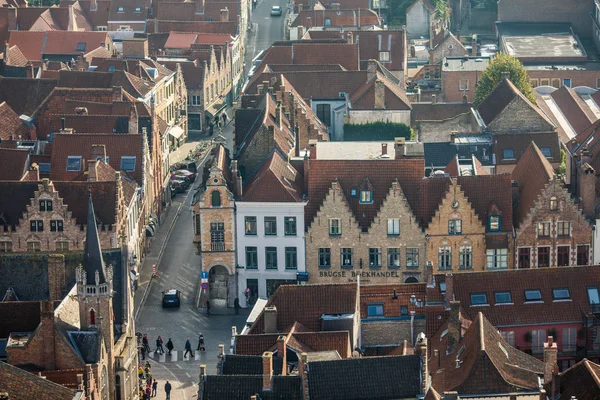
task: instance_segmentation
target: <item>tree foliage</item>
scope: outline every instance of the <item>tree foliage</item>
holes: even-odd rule
[[[474,102],[477,105],[481,103],[494,89],[502,79],[502,74],[505,72],[509,73],[509,79],[531,102],[535,104],[535,99],[526,70],[520,61],[514,57],[504,53],[498,53],[490,62],[477,84],[476,92]]]
[[[407,124],[379,121],[362,124],[344,124],[344,141],[392,141],[397,137],[403,137],[407,140],[416,138],[413,131]]]

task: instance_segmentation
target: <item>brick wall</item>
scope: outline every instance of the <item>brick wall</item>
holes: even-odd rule
[[[577,265],[577,245],[588,245],[590,250],[588,257],[591,263],[592,257],[591,253],[593,236],[591,226],[584,217],[579,208],[573,201],[567,190],[556,180],[552,180],[541,193],[531,209],[529,214],[516,231],[516,241],[515,262],[518,267],[518,254],[520,248],[530,248],[530,267],[537,267],[537,246],[550,246],[550,266],[557,266],[557,246],[570,246],[569,265]],[[551,222],[551,234],[549,238],[539,238],[537,234],[537,222]],[[557,226],[557,221],[570,221],[571,227],[571,237],[558,237]],[[553,196],[557,198],[559,208],[555,211],[550,210],[550,200]]]
[[[568,1],[558,0],[500,0],[498,3],[498,20],[505,22],[571,22],[574,32],[583,37],[591,37],[592,29],[592,25],[590,15],[594,8],[594,0],[572,0]]]
[[[481,78],[483,71],[442,71],[441,77],[442,81],[443,101],[448,102],[463,102],[463,95],[466,94],[468,102],[472,102],[475,95],[476,85]],[[468,90],[464,91],[459,89],[460,80],[468,80]]]
[[[370,227],[369,232],[362,232],[356,221],[338,184],[334,182],[307,234],[306,245],[307,269],[310,283],[345,283],[355,281],[357,274],[361,276],[361,284],[378,284],[403,283],[409,276],[421,281],[424,261],[424,234],[419,227],[399,186],[395,183],[391,186],[387,197]],[[417,248],[419,255],[419,266],[413,269],[406,267],[406,248]],[[331,248],[331,268],[319,268],[319,248]],[[341,268],[341,248],[353,248],[353,268]],[[369,268],[369,248],[379,248],[381,252],[381,268]],[[398,248],[400,252],[400,268],[388,268],[388,248]],[[329,218],[341,218],[342,234],[338,236],[329,236]],[[388,218],[400,218],[400,236],[388,236]],[[384,276],[370,276],[369,273],[380,273]],[[360,259],[363,265],[361,270]]]
[[[532,107],[528,106],[524,100],[517,96],[505,107],[505,109],[487,126],[491,132],[509,132],[513,133],[524,132],[544,132],[553,131],[554,127],[535,111]]]
[[[527,72],[533,87],[542,86],[542,79],[548,79],[549,85],[553,84],[552,79],[560,79],[560,86],[562,86],[563,79],[571,79],[571,87],[586,86],[590,87],[594,89],[598,87],[597,81],[600,77],[600,70],[593,69],[585,70],[566,70],[562,69],[550,70],[533,70],[528,67]]]
[[[426,230],[430,237],[427,247],[427,260],[432,261],[435,270],[439,270],[440,266],[438,254],[439,250],[442,246],[449,246],[451,250],[451,272],[464,272],[481,271],[485,269],[486,261],[485,234],[485,227],[480,221],[458,184],[454,180]],[[459,270],[459,254],[461,246],[471,246],[472,252],[472,269]],[[449,234],[449,220],[462,219],[462,234]]]
[[[244,174],[243,178],[247,181],[252,174],[257,171],[267,157],[273,150],[276,146],[274,135],[275,126],[269,126],[261,125],[258,129],[256,133],[249,142],[245,142],[245,148],[239,158],[239,163],[243,168]]]

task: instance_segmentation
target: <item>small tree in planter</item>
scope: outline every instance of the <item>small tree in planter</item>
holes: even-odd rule
[[[527,331],[524,336],[525,341],[528,343],[532,343],[532,333],[529,331]]]

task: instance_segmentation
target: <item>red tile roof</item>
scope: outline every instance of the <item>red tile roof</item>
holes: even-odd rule
[[[498,331],[481,313],[477,313],[474,320],[455,350],[450,353],[446,353],[446,341],[442,339],[442,332],[438,332],[429,342],[433,350],[437,349],[440,360],[431,357],[429,361],[432,371],[432,386],[439,392],[458,390],[461,395],[475,394],[479,395],[486,394],[512,393],[516,391],[536,391],[539,387],[539,375],[543,375],[545,364],[535,358],[516,349],[505,342]],[[456,366],[458,358],[460,363],[458,369]]]
[[[583,315],[589,315],[592,311],[586,288],[593,282],[600,282],[600,266],[587,266],[583,267],[565,267],[478,272],[466,274],[454,274],[453,279],[453,286],[454,298],[461,303],[461,307],[473,318],[481,311],[490,322],[496,327],[529,326],[563,323],[581,321]],[[512,303],[498,306],[494,303],[494,292],[507,291],[511,293]],[[552,288],[566,288],[570,290],[571,301],[554,301]],[[486,293],[489,306],[472,306],[470,296],[472,292]],[[525,290],[541,290],[542,301],[527,302],[525,296]],[[444,280],[444,276],[436,276],[436,280]]]
[[[49,380],[3,362],[0,365],[0,385],[3,389],[3,392],[8,392],[10,400],[28,400],[34,398],[43,398],[49,400],[71,400],[77,396],[75,391],[53,382]]]
[[[53,181],[54,186],[73,217],[78,225],[85,225],[87,221],[88,203],[87,198],[91,194],[97,221],[105,225],[115,225],[117,218],[117,212],[116,208],[117,200],[117,186],[114,180],[107,182],[65,182]]]
[[[585,103],[581,97],[572,89],[566,86],[562,86],[561,88],[551,93],[550,95],[554,100],[560,111],[572,127],[574,131],[578,133],[582,131],[598,119],[591,110]]]
[[[384,317],[397,317],[401,315],[401,306],[408,306],[408,313],[415,311],[417,315],[424,316],[424,307],[417,307],[410,302],[410,298],[414,295],[417,299],[421,299],[424,303],[426,296],[426,283],[414,283],[410,284],[386,285],[361,286],[360,291],[360,298],[361,318],[367,318],[368,314],[368,303],[382,303],[384,306]],[[396,298],[392,298],[395,293]]]
[[[23,67],[27,65],[28,64],[28,60],[27,59],[21,51],[18,46],[14,45],[15,46],[10,47],[8,51],[8,60],[6,65],[15,66],[19,66]],[[2,59],[4,58],[2,54]]]
[[[266,160],[255,175],[244,185],[242,202],[297,202],[302,201],[302,195],[304,186],[302,176],[283,157],[279,152],[274,151],[270,157]]]
[[[378,72],[376,77],[364,83],[356,92],[352,93],[351,99],[352,109],[365,110],[371,110],[375,108],[375,86],[378,80],[384,85],[385,110],[410,110],[411,108],[410,101],[407,96],[405,91],[398,85],[391,81],[383,74]]]
[[[0,219],[3,219],[7,224],[16,226],[19,225],[19,220],[27,210],[26,206],[30,204],[30,199],[34,197],[34,194],[38,189],[39,182],[23,181],[0,181],[0,211]]]
[[[167,40],[164,45],[164,49],[189,49],[193,43],[195,43],[196,39],[198,35],[197,33],[185,33],[171,32]]]
[[[139,185],[143,185],[143,172],[142,168],[143,154],[142,135],[133,134],[129,135],[115,134],[56,134],[54,137],[51,162],[51,171],[50,176],[53,181],[68,181],[81,179],[81,176],[87,165],[87,160],[91,159],[92,155],[92,145],[97,144],[104,144],[106,149],[106,154],[109,158],[109,164],[118,172],[121,168],[121,158],[124,156],[135,156],[136,160],[135,171],[129,173],[136,181]],[[82,156],[82,165],[80,171],[67,171],[67,156]]]
[[[354,36],[354,42],[358,41],[360,49],[360,53],[361,69],[366,69],[368,61],[372,59],[379,60],[379,51],[390,51],[390,62],[383,63],[385,67],[391,71],[402,71],[405,67],[406,47],[405,30],[386,30],[384,31],[360,31],[352,32]]]
[[[337,42],[325,43],[317,41],[308,41],[304,40],[296,42],[278,42],[268,49],[257,69],[261,70],[268,64],[283,64],[306,65],[333,64],[340,64],[347,70],[355,71],[359,69],[359,59],[358,52],[359,48],[357,44],[350,44],[343,42]]]
[[[44,55],[72,55],[83,54],[99,47],[100,47],[111,40],[106,32],[85,32],[63,31],[33,32],[23,31],[13,31],[10,33],[9,46],[17,45],[21,51],[28,60],[41,60]],[[84,51],[77,51],[78,43],[85,43],[86,47]]]
[[[344,27],[359,26],[364,27],[370,25],[378,26],[380,22],[378,16],[373,10],[365,9],[346,9],[342,10],[304,10],[298,13],[294,21],[292,22],[291,27],[303,26],[307,28],[320,26],[325,26],[325,19],[329,19],[330,23],[326,26],[339,27]]]
[[[573,366],[562,372],[557,379],[558,382],[545,382],[545,387],[548,395],[563,399],[592,400],[600,398],[600,365],[594,363],[587,359],[583,359]],[[554,386],[558,387],[556,393],[552,392]]]
[[[277,328],[279,332],[290,328],[297,321],[311,331],[321,331],[321,319],[324,314],[338,315],[343,314],[351,314],[355,313],[357,298],[357,289],[355,284],[325,284],[321,285],[281,285],[268,301],[266,307],[276,306],[277,310]],[[263,333],[264,327],[264,310],[250,328],[249,334]],[[302,307],[297,306],[302,303]]]
[[[6,148],[0,148],[0,180],[11,181],[18,181],[22,179],[29,167],[29,151],[27,150],[10,149]]]
[[[236,22],[218,22],[196,21],[185,21],[163,20],[158,20],[155,25],[155,20],[148,20],[147,29],[148,33],[179,32],[185,32],[220,33],[225,33],[233,36],[237,35],[238,29]]]
[[[554,177],[554,170],[546,158],[541,152],[535,143],[532,142],[522,156],[512,173],[512,179],[519,184],[519,203],[514,211],[515,217],[515,226],[519,226],[529,213],[530,209],[547,183]]]
[[[147,7],[150,4],[144,0],[112,0],[111,3],[108,17],[108,21],[115,22],[120,21],[124,22],[145,23],[148,16],[149,11]]]
[[[0,141],[6,141],[10,140],[11,136],[16,140],[20,138],[27,140],[31,139],[30,130],[13,110],[5,101],[0,104]]]

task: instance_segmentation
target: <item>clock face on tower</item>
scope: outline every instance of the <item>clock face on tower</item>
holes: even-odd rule
[[[459,205],[459,202],[455,200],[451,203],[451,207],[454,209],[457,209]]]

